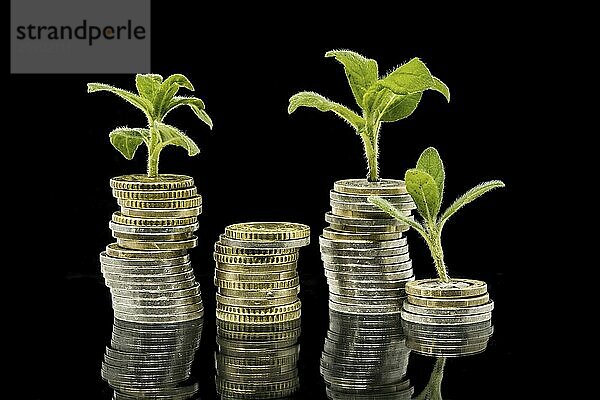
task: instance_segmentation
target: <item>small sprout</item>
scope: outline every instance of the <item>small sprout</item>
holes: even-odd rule
[[[136,80],[137,94],[105,84],[95,83],[88,83],[88,93],[106,91],[115,94],[139,109],[145,114],[148,124],[147,128],[136,128],[120,127],[115,129],[109,134],[110,142],[126,159],[131,160],[134,156],[139,146],[143,143],[148,147],[148,163],[147,172],[149,177],[157,177],[160,153],[167,145],[173,145],[185,148],[190,156],[195,156],[201,151],[193,140],[177,128],[162,122],[168,113],[178,107],[185,105],[190,107],[197,117],[212,129],[212,121],[206,112],[204,102],[200,99],[195,97],[175,96],[181,87],[194,91],[193,85],[184,75],[178,74],[171,75],[164,82],[162,76],[155,74],[136,74]]]
[[[394,70],[385,76],[380,78],[376,61],[349,50],[334,50],[326,53],[324,57],[333,57],[344,66],[347,79],[357,104],[361,111],[361,115],[342,105],[334,102],[314,92],[300,92],[292,96],[289,100],[288,114],[292,113],[299,107],[312,107],[322,111],[332,111],[348,123],[362,139],[368,166],[368,180],[372,182],[379,181],[378,159],[379,153],[379,133],[383,122],[394,122],[410,116],[416,109],[425,90],[434,90],[439,92],[450,102],[450,95],[448,87],[440,80],[431,75],[430,71],[420,59],[414,58]]]
[[[439,279],[446,283],[450,281],[444,259],[444,255],[441,243],[442,230],[448,219],[462,207],[491,190],[505,186],[502,181],[495,180],[482,183],[469,190],[455,201],[439,216],[443,195],[445,175],[444,166],[437,150],[430,146],[420,155],[416,168],[407,170],[405,174],[406,188],[416,204],[417,210],[422,219],[421,223],[403,215],[399,210],[386,200],[375,196],[369,197],[369,201],[376,205],[396,219],[410,226],[422,236],[428,245],[435,264]]]

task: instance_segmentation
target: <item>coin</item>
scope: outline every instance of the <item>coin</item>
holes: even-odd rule
[[[196,217],[202,213],[202,206],[190,208],[170,209],[139,209],[135,208],[121,207],[121,214],[125,216],[131,217],[146,218],[170,218],[179,218]]]
[[[119,303],[113,304],[114,311],[124,314],[152,316],[168,316],[196,312],[203,310],[203,305],[201,301],[200,302],[175,306],[174,305],[162,306],[158,306],[154,305],[150,306],[136,306],[117,304]]]
[[[221,287],[218,288],[218,292],[224,296],[233,297],[238,297],[250,299],[264,299],[286,297],[297,295],[300,291],[300,288],[297,284],[297,286],[285,289],[233,289]]]
[[[387,213],[380,211],[376,212],[376,211],[369,212],[365,211],[361,211],[351,210],[343,208],[337,207],[332,206],[331,212],[334,216],[351,218],[364,219],[370,219],[374,220],[385,219],[391,217]]]
[[[409,279],[413,279],[413,277],[394,281],[383,280],[379,281],[353,280],[331,280],[328,282],[330,289],[333,287],[345,288],[346,289],[368,289],[366,290],[375,289],[400,289],[404,290],[406,284]]]
[[[389,195],[401,195],[407,193],[406,187],[404,181],[389,179],[381,179],[376,182],[372,182],[362,179],[347,179],[334,182],[334,189],[336,192],[348,194]]]
[[[360,213],[373,214],[382,214],[386,215],[382,218],[390,218],[390,215],[381,210],[377,205],[371,203],[366,201],[367,197],[365,197],[365,202],[358,203],[346,202],[342,201],[330,200],[330,206],[334,209],[342,210]],[[394,204],[395,208],[405,213],[416,208],[414,202],[405,202],[403,203],[398,203]]]
[[[256,281],[258,282],[245,281],[241,282],[237,281],[231,281],[220,279],[215,278],[214,281],[215,285],[221,288],[241,290],[263,290],[284,289],[288,289],[295,287],[299,285],[299,277],[289,279],[276,281]]]
[[[257,256],[257,255],[250,256],[221,254],[219,253],[214,253],[214,259],[215,261],[227,264],[234,264],[255,265],[260,266],[266,264],[289,264],[298,260],[299,254],[297,253],[278,255]]]
[[[106,254],[111,257],[120,258],[143,259],[170,259],[187,255],[187,250],[141,250],[127,249],[120,246],[116,243],[113,243],[106,246]]]
[[[202,205],[202,198],[199,194],[195,196],[183,199],[152,200],[124,199],[118,199],[117,202],[119,206],[127,208],[140,209],[183,209],[199,207]]]
[[[377,241],[398,240],[402,238],[403,234],[401,231],[387,232],[347,232],[335,230],[330,227],[326,227],[323,231],[323,237],[327,239],[334,240],[366,241]]]
[[[404,320],[416,323],[434,325],[447,325],[454,324],[458,325],[465,324],[470,324],[485,321],[491,319],[491,312],[481,314],[450,316],[438,316],[426,315],[412,314],[402,309],[401,315]]]
[[[217,334],[225,339],[245,341],[263,341],[286,340],[297,340],[300,335],[300,329],[283,331],[259,332],[253,332],[253,333],[225,330],[217,327]],[[236,369],[236,373],[242,372],[249,373],[249,367],[245,366],[240,369]],[[267,370],[267,374],[273,374],[273,367],[269,366]],[[280,368],[275,371],[281,373],[286,371],[286,369]],[[288,366],[291,370],[295,366]]]
[[[277,255],[298,254],[298,248],[282,248],[274,249],[262,248],[258,249],[252,248],[243,248],[228,246],[224,245],[218,241],[217,241],[214,248],[216,253],[230,255],[245,255],[249,256],[254,255],[258,256]]]
[[[250,268],[247,264],[229,264],[217,262],[216,264],[218,269],[225,272],[244,273],[260,274],[261,273],[279,273],[284,272],[295,271],[297,267],[297,262],[288,263],[284,264],[250,264]]]
[[[157,177],[153,178],[146,175],[138,174],[114,177],[110,179],[110,186],[112,189],[123,190],[135,190],[133,191],[149,190],[153,191],[160,190],[173,190],[191,188],[194,184],[194,179],[188,176],[171,174],[161,174]]]
[[[326,269],[325,272],[325,276],[330,279],[340,282],[349,281],[361,281],[374,282],[406,280],[412,278],[414,274],[411,268],[400,272],[369,273],[359,272],[344,272],[330,271]]]
[[[459,298],[440,298],[440,299],[420,297],[411,295],[408,295],[407,301],[412,304],[419,306],[439,308],[443,308],[450,307],[454,308],[459,307],[466,307],[479,306],[488,303],[490,300],[489,294],[486,294],[479,296]]]
[[[336,256],[332,256],[325,253],[321,253],[321,260],[329,264],[347,264],[370,265],[392,264],[396,264],[404,262],[410,260],[410,254],[406,253],[395,256],[382,257],[358,257]]]
[[[200,295],[194,295],[194,296],[175,298],[142,299],[132,298],[125,297],[113,296],[113,302],[124,306],[131,307],[164,307],[190,305],[196,303],[201,303]]]
[[[269,315],[284,314],[297,311],[301,309],[301,303],[299,299],[296,299],[293,303],[265,308],[261,307],[232,306],[221,303],[217,303],[217,310],[227,313],[233,314],[246,315],[251,315],[264,316]]]
[[[307,246],[310,242],[310,237],[299,239],[294,239],[283,241],[271,241],[265,240],[255,241],[251,241],[232,239],[227,237],[223,235],[220,235],[219,240],[221,243],[228,246],[244,248],[260,249],[267,248],[273,249],[286,248],[297,248]]]
[[[162,226],[166,227],[171,226],[187,226],[197,223],[197,217],[196,215],[188,217],[172,218],[150,218],[130,217],[124,215],[118,211],[113,213],[112,217],[112,221],[117,224],[135,226],[158,227]]]
[[[301,310],[299,309],[295,311],[284,313],[260,315],[248,314],[240,314],[228,313],[217,309],[216,314],[218,319],[219,319],[231,322],[244,323],[267,323],[284,322],[299,318],[301,314]]]
[[[333,249],[323,246],[322,245],[321,250],[322,254],[326,254],[331,256],[344,257],[356,257],[360,258],[367,257],[387,257],[396,256],[408,253],[408,246],[404,245],[406,246],[401,247],[382,249]]]
[[[334,190],[330,190],[330,200],[346,203],[369,204],[368,198],[372,194],[349,194],[338,192]],[[400,195],[383,195],[379,194],[378,196],[382,198],[395,205],[397,204],[400,205],[405,203],[409,203],[413,202],[412,197],[408,193]]]
[[[175,274],[155,275],[146,275],[148,274],[141,275],[104,273],[103,275],[106,281],[117,282],[136,284],[141,284],[146,283],[150,284],[161,283],[167,283],[178,282],[195,278],[194,277],[193,269],[191,270]]]
[[[233,297],[224,296],[218,293],[217,292],[216,297],[217,303],[233,306],[243,307],[266,308],[280,306],[290,304],[295,302],[298,298],[296,295],[287,297],[282,297],[266,299],[252,299]]]
[[[367,234],[371,233],[375,234],[382,233],[393,233],[398,232],[402,233],[408,230],[408,226],[406,225],[375,226],[356,226],[346,225],[330,224],[329,228],[334,230],[354,233]]]
[[[407,294],[421,297],[440,298],[446,298],[469,297],[484,295],[487,291],[487,287],[486,282],[467,279],[453,279],[448,282],[443,282],[438,279],[425,279],[412,282],[410,285],[407,285]]]
[[[166,291],[186,289],[194,287],[196,283],[193,278],[187,280],[175,282],[168,282],[162,283],[158,282],[154,283],[134,283],[110,280],[105,277],[105,283],[111,290],[115,289],[117,290],[134,292],[135,291]]]
[[[188,225],[174,226],[142,226],[118,224],[113,221],[109,222],[109,228],[115,232],[131,234],[146,234],[150,235],[157,234],[155,235],[190,233],[198,230],[199,226],[197,222]]]
[[[202,318],[204,314],[203,310],[195,311],[190,313],[173,315],[169,316],[164,316],[136,315],[123,313],[115,311],[115,318],[121,319],[127,321],[143,323],[155,323],[176,322],[180,322],[192,320]]]
[[[278,273],[264,273],[256,274],[242,273],[228,272],[217,269],[215,271],[215,278],[219,280],[229,280],[243,282],[262,282],[277,281],[293,279],[298,277],[298,273],[294,270],[295,271],[290,271]]]
[[[117,245],[118,245],[124,248],[138,250],[181,250],[190,249],[197,246],[198,242],[197,236],[193,235],[188,239],[173,241],[154,241],[134,240],[117,238]]]
[[[142,267],[130,267],[114,266],[105,264],[101,264],[101,272],[105,273],[123,275],[169,275],[192,271],[191,262],[173,266],[162,266],[146,268]]]
[[[249,332],[263,332],[272,331],[293,330],[299,328],[301,325],[300,317],[296,319],[292,319],[288,321],[269,324],[263,324],[259,325],[243,323],[231,322],[220,320],[217,319],[217,326],[224,329],[232,331]],[[298,298],[295,296],[294,301]],[[294,353],[296,356],[298,355]]]
[[[415,314],[437,316],[457,316],[490,313],[494,307],[494,303],[490,300],[489,302],[479,306],[461,307],[448,307],[444,308],[440,307],[433,308],[429,307],[415,305],[405,301],[404,308],[407,312]]]
[[[326,271],[343,273],[364,274],[392,274],[412,271],[412,259],[405,262],[394,264],[370,265],[344,264],[335,264],[323,263],[324,268]]]
[[[361,240],[335,240],[329,239],[321,235],[319,238],[320,247],[325,248],[345,250],[348,249],[360,250],[383,249],[402,247],[406,245],[406,237],[394,240],[377,241]]]
[[[225,229],[225,236],[232,239],[252,241],[256,240],[277,241],[300,239],[306,238],[310,236],[310,227],[306,225],[296,223],[280,222],[249,222],[230,225]]]
[[[428,356],[445,357],[459,357],[481,353],[487,349],[487,342],[485,343],[472,345],[460,346],[446,347],[434,345],[425,345],[417,343],[411,340],[407,340],[407,347],[417,353]]]
[[[113,189],[112,192],[113,196],[118,199],[152,200],[163,200],[182,199],[192,197],[197,195],[197,187],[191,187],[186,189],[166,190],[127,190]]]
[[[171,258],[158,258],[154,259],[132,258],[120,258],[111,256],[104,252],[100,252],[100,261],[102,265],[109,265],[113,266],[137,268],[166,267],[175,266],[188,263],[190,262],[190,258],[187,254]]]
[[[380,288],[376,287],[368,288],[351,288],[332,285],[330,283],[329,288],[329,292],[334,294],[346,296],[367,297],[389,297],[396,298],[405,296],[404,288]]]
[[[142,299],[174,298],[188,297],[189,296],[200,295],[200,285],[196,281],[191,287],[178,289],[166,290],[150,290],[147,288],[143,288],[134,290],[132,289],[111,288],[112,295],[116,297],[122,297]]]
[[[325,221],[333,225],[345,226],[366,227],[386,227],[402,225],[403,223],[395,219],[391,218],[374,219],[370,218],[358,218],[346,217],[334,215],[328,211],[325,215]]]
[[[186,240],[192,238],[192,233],[174,234],[130,234],[117,232],[113,231],[112,236],[116,239],[120,239],[140,241],[159,241],[177,241]]]
[[[403,300],[400,298],[376,298],[370,297],[342,296],[331,293],[330,292],[329,297],[330,301],[340,304],[353,305],[377,305],[386,306],[390,305],[395,306],[402,306]]]

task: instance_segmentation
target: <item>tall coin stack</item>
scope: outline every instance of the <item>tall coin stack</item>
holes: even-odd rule
[[[194,399],[199,389],[197,382],[189,382],[191,366],[200,343],[202,328],[202,319],[172,324],[144,324],[127,322],[116,319],[114,321],[111,344],[107,349],[102,363],[101,376],[114,390],[114,400],[147,398],[160,399]]]
[[[487,284],[482,281],[463,279],[453,279],[446,283],[436,279],[426,279],[411,282],[406,285],[407,299],[404,303],[401,315],[409,336],[412,348],[421,353],[442,356],[459,356],[481,352],[487,347],[487,343],[493,332],[491,317],[494,304],[487,291]]]
[[[187,250],[196,246],[198,239],[193,233],[199,228],[197,218],[202,210],[202,199],[194,185],[193,178],[181,175],[160,175],[156,178],[150,178],[144,175],[127,175],[110,179],[110,185],[121,209],[113,214],[110,226],[116,242],[108,245],[100,255],[101,268],[106,284],[110,288],[115,318],[126,321],[142,323],[169,323],[193,320],[203,317],[203,307],[199,285],[196,281]]]
[[[325,381],[328,399],[343,399],[387,399],[410,400],[414,389],[406,375],[408,366],[410,351],[405,345],[405,339],[399,314],[381,315],[368,314],[363,316],[355,314],[343,314],[329,309],[330,320],[320,364],[320,371]]]
[[[320,239],[321,254],[329,287],[329,308],[344,313],[399,313],[405,296],[404,285],[415,278],[406,240],[402,233],[409,228],[367,201],[369,196],[379,196],[389,201],[409,217],[415,205],[407,191],[403,181],[386,179],[374,183],[358,179],[336,181],[330,195],[331,212],[325,214],[325,219],[330,225],[325,228]]]
[[[300,319],[295,319],[288,322],[260,325],[238,324],[217,320],[217,340],[219,351],[215,356],[217,372],[216,381],[217,391],[223,399],[258,399],[285,398],[293,395],[299,389],[299,381],[297,364],[299,353]]]

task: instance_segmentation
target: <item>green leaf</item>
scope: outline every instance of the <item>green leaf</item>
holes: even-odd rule
[[[418,160],[416,168],[432,176],[437,186],[440,204],[443,198],[445,175],[445,168],[437,150],[433,147],[429,147],[423,151]]]
[[[190,105],[191,108],[195,114],[199,119],[207,124],[212,131],[213,125],[213,124],[212,120],[205,110],[194,105]]]
[[[132,160],[138,148],[142,142],[148,143],[150,137],[150,133],[148,129],[138,128],[132,128],[123,127],[114,129],[109,135],[110,142],[127,160]]]
[[[106,84],[96,83],[87,83],[88,93],[92,93],[102,91],[106,91],[114,94],[120,97],[141,110],[148,116],[152,115],[153,109],[152,103],[148,100],[126,90],[120,89]]]
[[[383,114],[381,117],[381,121],[388,122],[394,122],[405,118],[411,115],[416,109],[422,97],[422,93],[415,93],[408,95],[392,95],[394,96],[385,110],[383,110]]]
[[[376,196],[371,196],[367,198],[369,202],[376,205],[385,212],[394,218],[406,224],[416,230],[427,242],[429,239],[424,227],[418,222],[408,216],[406,216],[391,203],[383,198]]]
[[[136,85],[139,95],[153,103],[155,97],[159,90],[163,80],[162,76],[155,74],[136,74]]]
[[[332,111],[348,123],[358,131],[362,130],[365,123],[364,119],[348,108],[340,104],[334,102],[314,92],[301,92],[292,96],[289,100],[288,113],[291,114],[299,107],[312,107],[324,112],[327,111]]]
[[[478,185],[471,189],[461,196],[450,205],[444,212],[441,216],[439,224],[441,231],[441,229],[448,219],[451,216],[463,207],[476,199],[486,193],[496,188],[506,187],[502,181],[496,180],[491,181],[485,182]]]
[[[208,125],[211,130],[213,126],[212,121],[204,109],[206,104],[200,99],[195,97],[175,96],[170,102],[166,108],[163,118],[172,110],[183,105],[186,105],[190,107],[197,117]]]
[[[450,92],[448,86],[443,82],[439,79],[433,76],[434,84],[432,87],[432,89],[437,91],[444,95],[445,99],[446,98],[447,102],[450,102]]]
[[[436,183],[433,177],[426,172],[416,169],[408,169],[405,174],[405,181],[407,190],[415,202],[416,203],[417,209],[424,219],[430,223],[434,223],[436,217],[440,207],[440,198]]]
[[[178,74],[174,74],[170,76],[162,83],[154,101],[154,107],[156,111],[155,117],[160,120],[165,116],[168,111],[168,106],[171,101],[179,90],[180,87],[185,87],[193,92],[194,88],[190,81],[184,75]]]
[[[383,78],[378,81],[378,84],[389,89],[396,94],[403,95],[411,94],[426,91],[424,90],[431,89],[434,85],[434,81],[430,72],[423,62],[419,58],[414,58],[402,65]]]
[[[363,99],[366,92],[378,79],[378,66],[376,61],[365,57],[355,52],[348,50],[334,50],[326,52],[325,57],[333,57],[344,66],[345,71],[350,87],[358,105],[363,108]]]
[[[161,143],[161,147],[164,147],[168,145],[173,145],[177,146],[182,147],[187,150],[189,156],[194,156],[199,154],[200,150],[193,140],[186,135],[181,131],[173,126],[159,122],[155,122],[155,126],[160,134]]]

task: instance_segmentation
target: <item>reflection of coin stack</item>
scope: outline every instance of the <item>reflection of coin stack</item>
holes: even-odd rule
[[[220,354],[217,358],[219,373],[217,377],[217,387],[223,398],[275,398],[287,396],[295,392],[299,384],[295,362],[300,324],[301,305],[298,295],[300,289],[297,268],[299,248],[308,245],[310,240],[310,230],[308,226],[294,223],[259,222],[229,225],[215,246],[214,258],[216,262],[215,281],[218,291],[216,295],[218,334]]]
[[[256,325],[246,324],[238,324],[217,320],[217,342],[220,350],[216,356],[217,377],[216,378],[217,390],[222,399],[260,399],[283,398],[293,395],[299,389],[299,382],[297,364],[299,352],[299,346],[297,342],[300,334],[300,318],[288,322]]]
[[[327,397],[333,399],[410,399],[415,390],[406,376],[410,352],[405,345],[405,339],[399,315],[369,315],[343,314],[330,309],[330,320],[321,361],[321,372],[327,387]]]
[[[421,353],[442,356],[457,356],[482,352],[486,347],[493,330],[491,323],[491,316],[494,304],[490,299],[485,282],[466,279],[453,279],[446,283],[436,279],[427,279],[411,282],[406,285],[407,299],[404,303],[401,316],[409,334],[410,347]]]
[[[111,290],[114,313],[116,318],[127,321],[145,323],[164,323],[186,321],[203,317],[203,308],[199,286],[195,279],[187,251],[197,245],[197,237],[192,234],[198,229],[197,217],[201,212],[202,202],[191,177],[176,175],[161,175],[157,178],[151,178],[141,175],[128,175],[111,179],[110,184],[122,210],[113,214],[110,227],[117,242],[109,245],[100,256],[101,265],[106,284]]]
[[[101,375],[115,391],[113,399],[167,398],[172,399],[193,399],[198,391],[198,384],[189,382],[190,372],[195,353],[199,346],[202,328],[202,319],[178,323],[148,325],[121,321],[115,318],[110,348],[107,347],[102,366]]]
[[[331,212],[326,214],[325,219],[331,225],[325,229],[320,239],[321,253],[330,292],[330,308],[341,312],[352,313],[400,313],[402,300],[405,296],[404,289],[406,282],[414,279],[408,247],[403,232],[409,228],[382,211],[367,200],[369,196],[376,195],[388,200],[408,216],[415,207],[414,203],[407,192],[403,181],[393,180],[384,180],[374,183],[357,179],[337,181],[330,193]]]

